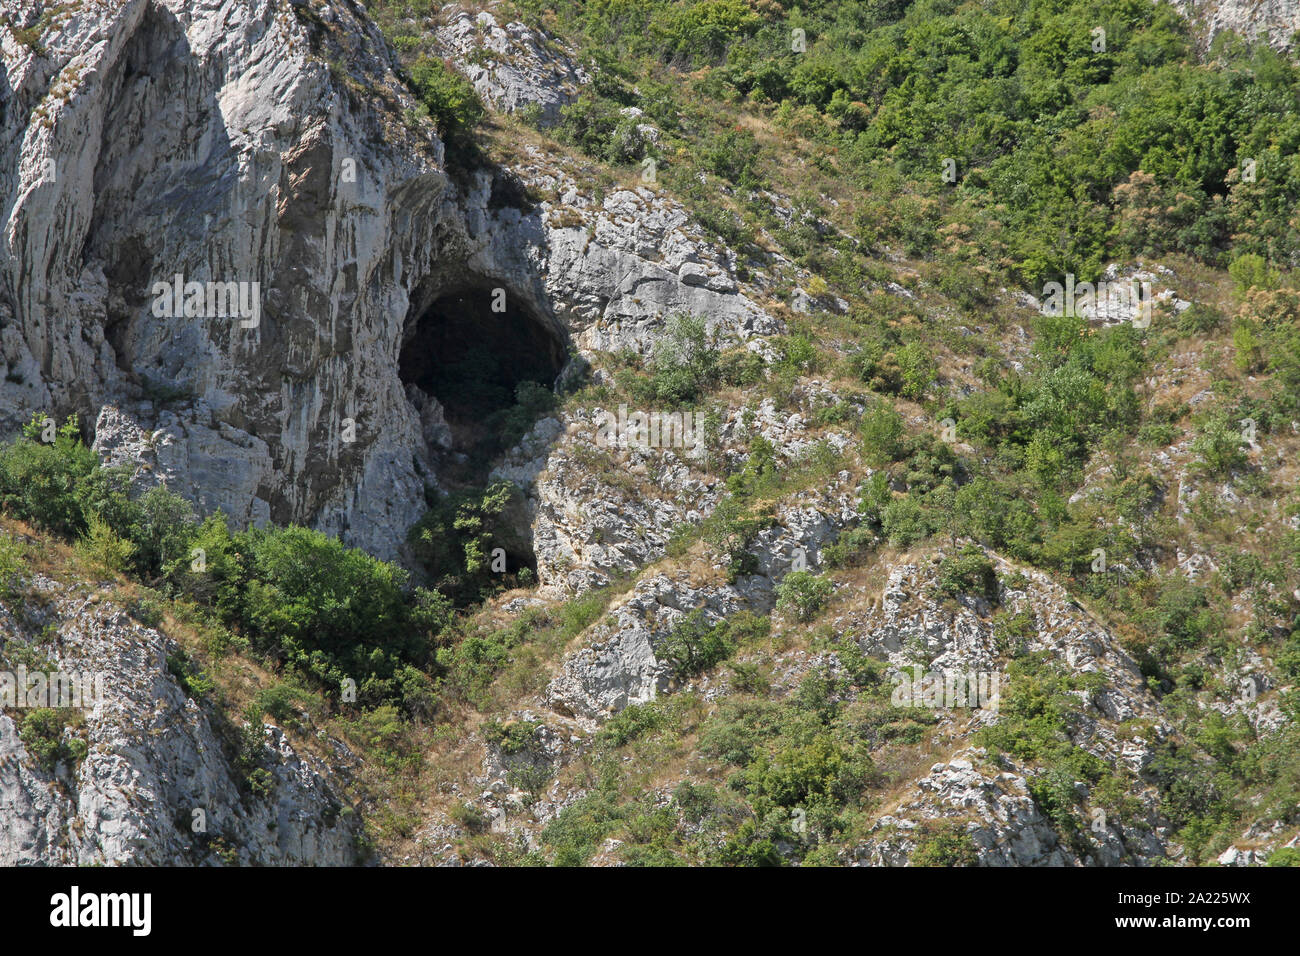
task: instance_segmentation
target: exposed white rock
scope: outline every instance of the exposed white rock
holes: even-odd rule
[[[552,222],[553,201],[525,208],[495,199],[502,174],[480,171],[463,191],[445,173],[442,146],[430,125],[409,120],[416,103],[397,79],[392,58],[373,24],[346,5],[286,6],[267,0],[235,5],[168,0],[90,0],[62,11],[42,34],[43,55],[6,35],[1,50],[13,98],[0,133],[0,360],[5,366],[0,427],[11,432],[37,411],[103,425],[96,446],[115,462],[132,461],[142,482],[161,479],[208,510],[222,509],[239,524],[294,521],[313,525],[386,558],[400,557],[406,532],[424,508],[423,490],[450,438],[435,399],[412,393],[400,379],[397,358],[417,319],[440,295],[467,283],[503,291],[560,345],[648,351],[666,315],[679,311],[705,315],[720,336],[735,339],[780,329],[731,279],[735,255],[706,241],[679,206],[647,189],[616,191],[597,202],[541,153],[516,171],[525,189],[561,197],[581,213],[584,229]],[[513,59],[494,75],[504,106],[564,100],[563,59],[542,36],[456,11],[448,29]],[[257,316],[158,316],[155,282],[242,283]],[[347,76],[336,75],[326,58],[346,47]],[[36,4],[17,4],[18,22],[36,21]],[[703,283],[681,269],[686,262],[704,264]]]
[[[1200,26],[1201,47],[1206,48],[1218,33],[1230,30],[1248,39],[1263,39],[1278,50],[1288,48],[1295,33],[1300,30],[1300,6],[1293,0],[1172,0],[1172,5],[1182,15],[1192,20]]]
[[[514,20],[502,26],[492,12],[485,10],[473,13],[456,4],[448,4],[438,13],[442,22],[435,30],[436,41],[446,56],[454,60],[469,79],[482,99],[495,109],[510,113],[528,106],[536,106],[543,125],[552,125],[558,121],[560,109],[576,98],[581,87],[592,78],[554,38]]]
[[[102,679],[103,697],[84,711],[84,726],[76,731],[90,746],[75,770],[61,762],[53,774],[35,764],[17,734],[23,710],[0,715],[0,865],[169,865],[239,863],[247,865],[348,865],[358,861],[356,823],[318,760],[298,754],[281,729],[266,724],[262,759],[271,776],[271,788],[264,797],[247,791],[209,711],[188,697],[167,668],[167,655],[175,650],[158,631],[141,625],[97,588],[70,589],[38,576],[28,586],[47,603],[31,627],[25,627],[9,603],[0,603],[0,636],[7,659],[27,643],[64,673],[98,673]]]
[[[874,823],[872,836],[861,845],[845,853],[846,861],[864,865],[906,866],[937,824],[948,823],[966,836],[974,850],[976,866],[1060,866],[1132,864],[1136,860],[1145,864],[1164,855],[1164,848],[1147,826],[1106,819],[1100,814],[1077,848],[1066,843],[1031,795],[1026,771],[1006,761],[1003,771],[987,765],[982,749],[962,751],[949,760],[934,765],[928,775],[916,780],[917,792]]]

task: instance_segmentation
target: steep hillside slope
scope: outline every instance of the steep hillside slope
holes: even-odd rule
[[[24,0],[4,30],[0,415],[13,441],[1,447],[0,672],[102,671],[106,694],[89,708],[1,704],[0,861],[54,863],[1054,865],[1282,864],[1300,861],[1300,496],[1300,166],[1299,72],[1285,27],[1295,5],[1193,11],[1140,2],[828,3],[806,13],[766,0],[448,4],[130,0],[49,5]],[[213,313],[207,283],[232,283],[257,311]]]

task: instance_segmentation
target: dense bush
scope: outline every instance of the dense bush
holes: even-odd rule
[[[784,577],[776,589],[776,608],[798,622],[808,622],[815,618],[826,606],[833,592],[833,584],[827,579],[819,577],[807,571],[793,571]]]
[[[418,557],[439,589],[460,605],[471,603],[517,579],[520,566],[502,571],[493,568],[492,552],[512,539],[508,532],[507,509],[521,500],[519,488],[508,481],[497,481],[485,488],[466,488],[439,496],[421,519],[408,531],[408,539]]]
[[[955,554],[948,555],[940,565],[938,576],[938,586],[943,593],[951,595],[973,594],[984,598],[992,603],[996,603],[998,598],[998,581],[994,565],[987,555],[978,546],[968,545]]]
[[[559,138],[612,165],[625,165],[644,159],[649,151],[650,144],[640,129],[645,120],[634,114],[625,115],[622,111],[627,104],[603,94],[592,85],[574,101],[561,109],[561,121],[557,131]]]
[[[589,592],[568,602],[555,611],[545,612],[539,608],[526,611],[506,626],[497,628],[459,624],[443,628],[436,659],[443,672],[443,684],[454,694],[478,706],[489,704],[492,683],[506,666],[530,643],[551,643],[562,646],[597,619],[612,597],[608,588]],[[446,613],[446,605],[439,605],[438,612]]]
[[[734,0],[648,0],[644,3],[523,0],[521,7],[539,19],[548,15],[635,81],[655,76],[654,61],[681,66],[717,65],[696,87],[697,96],[782,104],[777,117],[838,153],[840,168],[870,191],[861,220],[867,247],[890,243],[915,256],[955,245],[951,223],[966,227],[959,242],[978,251],[980,260],[1032,287],[1062,274],[1096,275],[1107,260],[1180,252],[1226,266],[1232,245],[1266,263],[1242,280],[1268,279],[1268,263],[1291,263],[1300,252],[1300,236],[1291,214],[1300,199],[1300,169],[1289,157],[1300,130],[1292,105],[1300,82],[1295,65],[1263,44],[1248,46],[1228,32],[1217,38],[1211,58],[1198,62],[1186,23],[1171,8],[1130,0],[1082,4],[1061,0],[996,0],[991,4],[955,7],[944,0],[902,4],[834,0],[807,10]],[[693,165],[749,189],[756,175],[747,141],[733,145],[725,128],[686,139]],[[965,268],[949,296],[976,308],[993,278]],[[665,117],[694,107],[683,91],[659,91],[634,103]],[[614,140],[612,119],[585,140],[593,155],[602,155]],[[956,162],[957,182],[946,185],[938,174],[949,157]],[[791,30],[805,30],[807,51],[792,49]],[[1106,29],[1106,50],[1091,49],[1097,26]],[[1241,175],[1246,158],[1255,160],[1255,176]],[[964,261],[949,249],[944,260]]]
[[[391,672],[399,659],[421,659],[428,654],[427,643],[408,626],[408,608],[403,594],[404,572],[319,532],[299,527],[251,531],[243,539],[251,553],[242,621],[262,646],[328,685],[338,686],[344,678],[370,672],[378,663],[381,670]]]
[[[883,467],[902,458],[906,449],[902,416],[887,402],[879,401],[873,403],[863,415],[859,427],[863,442],[864,456],[868,463],[876,467]]]
[[[656,647],[656,657],[668,664],[672,673],[679,679],[693,676],[715,665],[729,656],[734,648],[728,634],[728,625],[724,622],[710,624],[702,608],[693,611],[672,627],[669,633]]]
[[[24,427],[22,437],[0,449],[0,506],[12,515],[59,534],[74,537],[87,530],[87,518],[83,495],[85,483],[98,466],[93,452],[81,443],[77,419],[71,416],[56,431],[48,426],[42,415],[35,415],[30,424]]]
[[[636,399],[669,407],[698,400],[718,383],[720,351],[710,337],[704,319],[685,314],[670,317],[663,336],[657,344],[649,379],[633,380],[632,387]]]
[[[232,531],[219,513],[199,523],[190,504],[162,485],[133,495],[123,472],[99,468],[94,454],[81,443],[74,418],[53,433],[38,416],[19,438],[0,448],[0,504],[7,513],[76,540],[78,553],[103,573],[129,573],[173,595],[190,599],[213,614],[214,620],[248,638],[269,660],[298,674],[334,698],[345,680],[355,680],[361,704],[402,703],[412,712],[426,712],[434,705],[430,682],[418,669],[432,662],[432,638],[451,622],[449,599],[424,589],[408,590],[406,572],[317,531],[296,527]]]
[[[469,142],[474,129],[484,114],[484,107],[471,83],[445,62],[431,57],[421,57],[409,66],[409,74],[412,87],[435,123],[442,138],[453,146],[463,147]]]
[[[77,762],[84,758],[89,750],[86,741],[78,737],[64,735],[69,723],[69,712],[47,708],[36,708],[25,713],[22,718],[19,736],[26,751],[38,765],[48,772],[53,772],[61,762]]]
[[[654,731],[665,725],[669,716],[667,710],[658,700],[643,704],[634,704],[625,708],[605,723],[597,735],[597,741],[602,747],[611,748],[621,747]]]
[[[923,831],[917,842],[917,846],[909,861],[912,866],[941,866],[945,867],[974,866],[978,861],[978,849],[970,835],[960,823],[939,823]]]

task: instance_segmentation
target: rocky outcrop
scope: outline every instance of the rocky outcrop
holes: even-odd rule
[[[176,649],[162,634],[132,618],[101,586],[72,588],[39,576],[27,583],[27,596],[21,604],[8,597],[0,606],[0,656],[5,670],[16,672],[15,661],[44,658],[53,672],[97,675],[103,696],[87,695],[63,735],[86,743],[85,758],[44,766],[20,739],[19,729],[31,711],[23,707],[0,713],[0,818],[5,821],[0,847],[0,865],[224,865],[350,865],[358,861],[358,827],[320,760],[298,753],[280,728],[264,724],[258,764],[266,776],[259,792],[252,792],[213,711],[186,694],[167,664]]]
[[[411,451],[423,442],[393,366],[414,284],[434,271],[448,244],[436,239],[446,193],[441,145],[429,130],[403,123],[402,110],[416,105],[399,84],[376,28],[339,5],[321,9],[268,2],[230,5],[157,0],[118,0],[69,6],[53,18],[33,49],[6,32],[3,45],[8,90],[0,194],[4,249],[0,297],[6,382],[0,402],[7,428],[34,411],[79,412],[88,427],[112,403],[118,427],[159,434],[157,473],[208,509],[221,508],[241,522],[296,520],[356,529],[352,538],[390,555],[417,513],[421,483],[412,472]],[[159,284],[178,277],[203,289],[171,317]],[[345,50],[350,74],[335,77],[328,58]],[[208,283],[235,283],[233,299],[208,295]],[[345,417],[359,422],[357,443],[342,441]],[[18,20],[35,20],[32,3],[22,3]]]
[[[1250,40],[1263,40],[1278,50],[1291,47],[1294,35],[1300,31],[1300,5],[1294,0],[1173,0],[1172,4],[1179,13],[1193,22],[1199,28],[1202,47],[1208,48],[1214,37],[1225,31],[1231,31]]]
[[[880,601],[837,618],[834,625],[855,636],[865,651],[904,671],[922,664],[928,670],[963,672],[993,670],[1006,655],[1018,652],[1046,652],[1072,673],[1104,674],[1107,683],[1090,698],[1095,715],[1116,722],[1152,716],[1157,709],[1136,662],[1120,646],[1117,640],[1062,589],[1041,572],[993,557],[1001,583],[999,601],[1004,613],[1028,615],[1028,636],[1017,638],[998,635],[989,604],[979,596],[963,595],[944,601],[936,576],[944,553],[936,552],[924,563],[903,562],[891,568]],[[1115,751],[1104,754],[1111,759],[1119,755]]]
[[[936,863],[916,853],[944,825],[967,839],[974,856],[968,863],[980,866],[1014,866],[1147,865],[1165,856],[1165,847],[1148,822],[1107,820],[1103,812],[1095,814],[1089,833],[1076,836],[1073,846],[1065,840],[1033,797],[1025,771],[1003,757],[1007,770],[989,766],[983,749],[974,748],[933,766],[928,774],[916,780],[914,795],[875,821],[870,839],[844,853],[845,861],[857,865],[898,866],[916,862]]]
[[[435,31],[435,41],[445,55],[458,63],[486,104],[507,113],[533,106],[542,125],[552,125],[559,120],[560,109],[575,99],[582,86],[592,78],[554,38],[516,21],[501,25],[490,11],[469,12],[456,4],[448,4],[438,13],[442,22]]]
[[[592,627],[580,649],[565,659],[562,673],[553,680],[548,690],[548,703],[562,713],[591,719],[608,717],[631,704],[644,703],[669,688],[670,670],[655,654],[656,647],[691,611],[702,610],[708,623],[715,624],[742,610],[753,608],[751,602],[731,586],[694,587],[682,576],[656,575],[638,582],[631,595],[610,612],[605,621]]]

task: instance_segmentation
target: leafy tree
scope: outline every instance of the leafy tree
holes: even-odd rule
[[[726,658],[733,650],[725,623],[710,624],[702,609],[696,609],[672,627],[669,633],[655,648],[656,656],[667,663],[675,676],[680,679],[692,676],[710,668]]]
[[[0,450],[0,506],[18,518],[32,522],[50,531],[74,538],[86,531],[87,521],[81,498],[82,484],[97,467],[96,456],[81,441],[76,416],[70,416],[54,433],[50,442],[43,441],[50,431],[42,415],[36,414],[23,431],[22,437]]]
[[[807,622],[816,617],[825,607],[833,592],[833,586],[829,580],[817,576],[808,571],[792,571],[784,577],[776,589],[777,598],[776,607],[800,622]]]
[[[445,61],[423,56],[409,66],[409,73],[412,87],[435,123],[441,136],[452,145],[463,147],[468,144],[475,128],[482,118],[485,111],[482,103],[470,82],[458,73]]]

